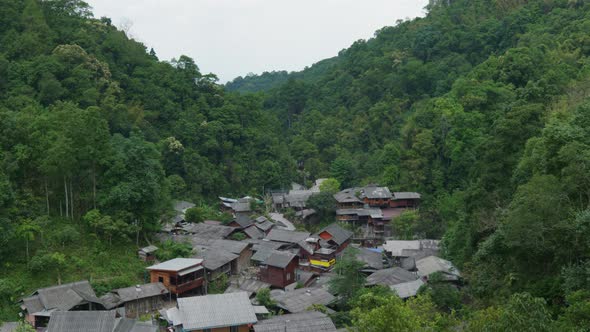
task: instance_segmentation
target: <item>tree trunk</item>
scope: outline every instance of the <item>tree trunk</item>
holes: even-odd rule
[[[65,175],[64,178],[64,182],[65,200],[65,215],[67,219],[69,216],[69,206],[68,202],[69,198],[68,193],[68,189]]]
[[[93,208],[96,209],[96,169],[94,161],[93,164],[92,170],[93,182]]]
[[[74,219],[74,201],[73,190],[72,181],[70,177],[70,210],[71,208],[70,215],[71,219]]]
[[[49,195],[47,181],[46,177],[44,182],[45,186],[46,197],[47,215],[51,214],[50,213],[50,210]]]
[[[26,257],[27,267],[29,267],[29,248],[28,239],[25,239],[26,247]]]

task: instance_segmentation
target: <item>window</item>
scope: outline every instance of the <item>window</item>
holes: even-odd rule
[[[164,283],[164,279],[161,275],[160,277],[159,275],[158,280],[160,283]]]
[[[239,330],[239,326],[231,326],[230,328],[230,332],[238,332]]]
[[[290,281],[291,279],[291,273],[287,273],[287,281]]]
[[[201,331],[206,332],[210,332],[213,330],[209,329],[204,329]]]

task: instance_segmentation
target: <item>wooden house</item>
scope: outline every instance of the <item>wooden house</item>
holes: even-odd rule
[[[21,308],[24,312],[25,320],[35,328],[47,326],[51,313],[57,311],[105,310],[101,300],[97,298],[95,293],[88,281],[80,281],[66,284],[39,289],[29,296],[22,299]]]
[[[380,187],[372,185],[365,187],[360,190],[360,195],[364,203],[372,207],[386,207],[390,206],[390,202],[393,196],[387,187]]]
[[[411,208],[415,208],[419,205],[421,197],[420,193],[412,192],[394,192],[391,200],[390,201],[390,207],[399,208],[404,207]]]
[[[206,287],[205,270],[202,264],[204,260],[200,259],[180,258],[176,258],[147,268],[150,273],[150,278],[152,283],[162,283],[174,296],[178,296],[192,294],[206,294]]]
[[[300,268],[312,270],[319,272],[324,272],[331,269],[336,262],[337,257],[350,243],[352,238],[353,232],[344,229],[337,224],[333,223],[324,228],[314,235],[309,238],[305,241],[299,243],[300,247]]]
[[[202,332],[249,332],[254,324],[258,321],[255,310],[246,292],[236,292],[232,293],[190,297],[178,299],[178,306],[167,310],[166,315],[174,327],[174,331],[179,332],[197,331]]]
[[[104,295],[100,298],[107,309],[111,310],[116,308],[120,315],[130,318],[136,318],[142,315],[156,312],[164,307],[164,303],[170,298],[170,293],[162,283],[157,282],[116,289]]]
[[[145,247],[138,250],[138,255],[140,259],[146,262],[156,261],[155,253],[158,249],[159,248],[153,245],[149,246]]]
[[[363,208],[364,204],[365,204],[362,200],[357,197],[357,192],[360,193],[360,188],[348,188],[337,193],[333,195],[334,199],[336,200],[338,209],[354,209]]]
[[[295,282],[296,282],[295,271],[298,265],[298,259],[297,255],[287,252],[274,251],[268,256],[260,266],[259,273],[259,279],[264,282],[276,287],[283,288]]]

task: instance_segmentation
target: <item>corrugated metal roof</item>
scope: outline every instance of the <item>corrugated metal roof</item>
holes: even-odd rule
[[[301,241],[305,240],[310,236],[310,232],[291,231],[283,230],[275,228],[271,230],[265,239],[272,241],[282,242],[289,243],[293,243],[295,244]]]
[[[322,313],[313,311],[294,314],[289,314],[277,316],[271,318],[260,322],[254,326],[255,332],[333,332],[337,331],[335,325],[329,317]]]
[[[272,266],[280,268],[284,268],[288,266],[289,263],[297,256],[294,254],[286,252],[285,252],[276,251],[271,253],[263,263],[266,265]]]
[[[395,267],[393,268],[379,270],[368,276],[366,280],[366,284],[370,286],[373,285],[380,285],[389,286],[415,280],[419,277],[414,274],[399,267]]]
[[[391,285],[390,288],[397,293],[398,296],[403,299],[414,296],[416,296],[417,293],[419,289],[424,283],[421,279],[417,279],[417,280],[400,283],[395,285]]]
[[[435,256],[430,256],[416,261],[416,266],[418,270],[418,274],[421,276],[428,276],[436,272],[440,272],[444,274],[447,280],[456,280],[460,277],[460,273],[458,269],[454,266],[452,262]]]
[[[150,270],[174,271],[181,271],[203,263],[203,259],[187,258],[177,258],[170,260],[151,266],[146,269]]]
[[[292,291],[284,292],[279,294],[275,293],[271,293],[271,298],[276,301],[278,306],[292,313],[296,313],[305,311],[314,304],[318,304],[327,305],[335,300],[334,296],[322,288],[300,288]]]
[[[343,228],[336,223],[332,223],[324,228],[318,232],[318,237],[322,232],[326,232],[329,233],[332,237],[333,238],[329,240],[336,242],[339,245],[341,245],[352,237],[353,233],[353,232],[350,231]]]
[[[220,248],[211,248],[204,251],[198,253],[198,257],[203,258],[203,266],[208,270],[212,271],[216,270],[225,265],[238,258],[239,256],[228,251]]]
[[[7,322],[5,323],[0,323],[0,332],[15,332],[17,327],[18,327],[19,322]]]
[[[361,191],[362,193],[361,195],[367,198],[372,199],[387,199],[392,198],[392,195],[390,191],[387,187],[367,186],[368,187],[364,187]]]
[[[246,235],[252,239],[262,239],[265,235],[265,233],[254,225],[251,225],[243,230]]]
[[[80,304],[87,300],[97,301],[98,300],[93,290],[88,281],[80,281],[61,285],[38,289],[35,293],[37,294],[37,299],[33,296],[28,298],[24,302],[25,306],[31,305],[32,312],[28,307],[27,311],[31,313],[54,309],[61,310],[68,310],[79,304]],[[39,304],[43,305],[41,311],[39,305]]]
[[[117,294],[122,301],[124,302],[156,296],[164,295],[169,293],[165,286],[159,282],[144,284],[138,286],[140,287],[135,286],[117,289],[112,291]]]
[[[115,311],[56,311],[51,314],[47,332],[113,332],[115,325]]]
[[[256,314],[252,305],[246,292],[233,293],[213,295],[197,296],[178,299],[181,323],[184,330],[195,330],[252,324],[257,322]]]
[[[365,266],[374,269],[378,270],[383,269],[383,258],[381,253],[376,252],[369,250],[366,248],[358,248],[355,254],[356,258],[361,261],[365,263]]]
[[[225,238],[235,231],[235,228],[227,226],[217,225],[213,225],[202,223],[192,223],[182,227],[185,232],[194,234],[202,238],[221,239]]]
[[[395,192],[393,193],[393,197],[395,200],[408,199],[420,199],[421,197],[422,196],[418,193],[414,192]]]

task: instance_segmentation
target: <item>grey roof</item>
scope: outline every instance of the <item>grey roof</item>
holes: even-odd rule
[[[223,239],[230,235],[236,229],[228,226],[217,225],[213,225],[202,223],[192,223],[182,228],[187,232],[191,233],[203,238]]]
[[[307,239],[311,234],[308,232],[290,231],[278,229],[274,228],[276,229],[272,229],[266,237],[267,240],[280,242],[291,243],[295,244],[299,242]]]
[[[275,226],[276,225],[272,222],[268,220],[264,220],[266,221],[259,222],[257,221],[255,225],[256,227],[265,232],[271,229],[271,228]]]
[[[116,326],[114,332],[158,332],[158,326],[155,326],[150,323],[146,322],[140,322],[133,319],[125,318],[117,318]]]
[[[279,252],[273,249],[262,247],[260,250],[256,251],[256,252],[251,258],[252,261],[256,261],[257,262],[262,263],[268,259],[275,251]]]
[[[78,332],[82,331],[87,332],[113,332],[115,325],[115,311],[54,311],[51,315],[47,331],[50,332]]]
[[[203,263],[203,259],[187,258],[176,258],[151,266],[146,269],[151,270],[174,271],[178,272],[199,265]]]
[[[260,216],[256,218],[255,217],[255,222],[260,223],[267,221],[269,220],[264,216]]]
[[[247,249],[250,243],[244,242],[231,240],[219,239],[211,239],[201,238],[197,236],[192,236],[189,241],[195,246],[201,246],[208,247],[212,249],[222,249],[238,255],[242,253],[246,249]]]
[[[390,240],[386,241],[383,245],[383,249],[388,252],[394,257],[416,257],[418,255],[417,259],[423,258],[438,253],[440,240],[434,240],[424,239],[422,240]],[[421,252],[428,253],[425,255],[421,253]]]
[[[113,290],[114,294],[115,292],[123,302],[127,302],[135,300],[140,299],[156,296],[160,296],[169,293],[165,286],[159,282],[144,284],[138,286],[140,287],[135,286],[117,289]]]
[[[286,268],[296,256],[296,255],[291,253],[285,252],[276,251],[271,253],[271,254],[263,263],[266,265],[272,266],[280,268]]]
[[[254,224],[254,222],[248,215],[244,214],[237,214],[235,219],[234,221],[243,228],[247,227],[253,224]]]
[[[374,269],[378,270],[383,269],[383,261],[382,254],[378,252],[371,251],[366,248],[359,248],[356,252],[356,258],[361,261],[365,263],[365,266]]]
[[[285,193],[272,193],[273,204],[283,204],[284,202],[284,197]]]
[[[416,261],[416,266],[418,270],[418,274],[421,276],[428,276],[436,272],[441,272],[446,280],[457,280],[461,277],[459,270],[454,266],[452,262],[435,256],[430,256]]]
[[[175,225],[181,223],[185,221],[185,215],[183,214],[178,214],[171,218],[171,222]]]
[[[265,234],[265,233],[254,225],[251,225],[251,226],[244,228],[243,231],[249,238],[254,239],[260,239],[264,238]]]
[[[361,216],[370,216],[373,218],[383,218],[383,214],[380,208],[360,208],[358,209],[337,209],[336,212],[337,215],[356,215],[360,217]]]
[[[257,251],[261,249],[277,249],[285,245],[285,243],[280,242],[270,241],[262,239],[246,239],[241,242],[251,243],[252,245],[252,251],[256,252]]]
[[[410,281],[415,281],[418,277],[414,274],[399,267],[392,268],[379,270],[367,277],[366,282],[367,285],[380,285],[389,286]]]
[[[175,201],[174,204],[174,210],[181,213],[184,213],[187,209],[195,207],[196,205],[193,203],[185,201]]]
[[[314,304],[320,304],[325,305],[329,304],[335,300],[334,296],[322,288],[300,288],[292,291],[277,293],[271,293],[271,298],[277,302],[277,306],[292,313],[296,313],[305,311]]]
[[[251,211],[250,204],[251,199],[249,198],[240,198],[235,202],[231,204],[231,208],[236,212],[247,212]]]
[[[395,200],[406,199],[420,199],[421,197],[422,196],[418,193],[414,192],[395,192],[393,193],[393,197]]]
[[[424,283],[421,279],[417,279],[415,280],[397,284],[395,285],[391,285],[390,288],[397,293],[398,296],[403,299],[414,296],[416,295],[419,289]]]
[[[369,186],[368,186],[361,189],[361,195],[367,198],[372,199],[387,199],[392,198],[392,195],[390,191],[387,187]]]
[[[254,326],[255,332],[333,332],[337,331],[335,325],[329,317],[322,313],[314,311],[305,312],[276,316],[260,322]]]
[[[5,323],[0,323],[0,332],[15,332],[17,327],[18,327],[19,322],[7,322]]]
[[[208,270],[212,271],[216,270],[225,265],[238,258],[239,256],[226,250],[218,248],[211,248],[198,253],[198,257],[203,258],[203,266]]]
[[[313,279],[316,274],[312,272],[300,270],[296,270],[296,280],[302,284],[305,285],[311,280]]]
[[[314,248],[311,244],[306,241],[300,241],[298,244],[301,248],[310,254],[314,254]]]
[[[297,207],[304,208],[307,200],[311,197],[312,193],[313,195],[315,193],[310,190],[292,190],[288,192],[284,197],[285,202],[289,204],[289,206],[293,207]]]
[[[228,288],[226,289],[225,293],[240,292],[244,291],[248,293],[249,297],[254,293],[258,293],[261,289],[270,288],[270,284],[263,282],[259,280],[241,278],[236,282],[232,282]]]
[[[322,232],[326,232],[329,233],[332,237],[331,241],[334,241],[337,245],[341,245],[351,238],[353,234],[354,233],[350,231],[343,228],[337,224],[336,223],[332,223],[318,232],[318,237]]]
[[[256,315],[253,307],[246,292],[233,293],[188,297],[178,299],[178,306],[180,313],[180,322],[184,330],[197,330],[233,326],[257,323]]]
[[[342,203],[363,203],[356,195],[356,191],[360,190],[357,188],[349,188],[344,190],[343,190],[333,195],[333,196],[337,202]]]
[[[72,309],[74,307],[87,301],[100,302],[96,297],[96,295],[93,290],[88,281],[80,281],[76,282],[39,289],[35,291],[34,295],[23,299],[23,304],[29,313],[33,313],[51,310],[62,310],[64,311]]]
[[[145,253],[150,253],[154,252],[158,250],[158,247],[154,246],[155,245],[151,245],[140,249],[140,251],[144,252]]]

